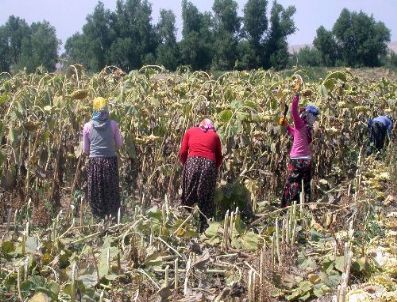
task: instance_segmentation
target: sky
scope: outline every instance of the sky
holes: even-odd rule
[[[279,0],[277,1],[285,7],[293,4],[296,8],[296,12],[294,16],[294,21],[298,31],[287,38],[290,45],[311,44],[316,34],[316,29],[322,25],[327,29],[330,30],[338,17],[342,9],[346,8],[352,11],[362,11],[373,16],[375,20],[384,22],[386,26],[391,30],[391,42],[397,41],[397,0],[293,0]],[[0,25],[4,25],[10,15],[14,15],[23,18],[29,23],[46,20],[52,24],[56,29],[58,37],[64,45],[67,38],[80,31],[86,20],[86,16],[92,12],[99,0],[0,0]],[[172,9],[177,17],[178,38],[180,38],[182,29],[181,10],[181,0],[148,0],[152,5],[152,13],[153,23],[157,23],[160,9]],[[201,11],[210,11],[214,0],[190,0]],[[107,9],[114,10],[116,2],[116,0],[101,0]],[[247,0],[237,0],[239,7],[239,14],[242,15],[243,8]],[[269,0],[269,11],[273,1]]]

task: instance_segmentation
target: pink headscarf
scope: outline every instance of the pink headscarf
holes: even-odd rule
[[[215,128],[213,123],[210,119],[206,118],[204,119],[200,122],[199,127],[206,132],[209,130],[211,130],[215,131]]]

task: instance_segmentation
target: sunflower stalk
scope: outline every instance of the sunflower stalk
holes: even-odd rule
[[[280,235],[279,226],[279,222],[278,218],[276,218],[275,225],[275,235],[276,253],[279,266],[280,265],[282,264],[281,254],[280,249]]]
[[[292,246],[295,242],[296,236],[297,218],[296,210],[297,206],[297,202],[295,201],[294,200],[293,206],[291,210],[292,214],[292,226],[290,242],[289,242]]]
[[[184,288],[183,292],[184,296],[187,296],[189,293],[189,278],[191,269],[192,259],[192,255],[190,252],[188,260],[186,264],[186,271],[184,283]]]
[[[225,216],[224,223],[223,242],[225,251],[227,251],[229,248],[229,230],[228,232],[230,222],[229,219],[229,210],[227,210]]]
[[[174,288],[176,294],[178,292],[179,280],[179,259],[177,258],[175,259],[174,270]]]
[[[72,266],[71,279],[71,302],[76,302],[76,276],[77,272],[76,263],[75,261]]]

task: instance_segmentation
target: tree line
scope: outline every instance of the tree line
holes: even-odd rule
[[[176,16],[171,10],[161,10],[158,24],[152,24],[152,6],[147,0],[118,0],[114,11],[105,8],[103,2],[98,2],[93,12],[87,16],[86,21],[80,32],[67,39],[64,54],[58,55],[60,43],[56,36],[55,28],[45,21],[28,25],[25,20],[11,15],[6,24],[0,27],[0,71],[13,71],[25,68],[30,72],[41,65],[51,71],[55,70],[57,61],[66,65],[78,63],[84,65],[89,70],[95,72],[109,65],[117,66],[128,72],[147,64],[159,64],[172,71],[182,65],[188,65],[194,70],[220,70],[268,68],[282,69],[292,65],[327,66],[379,66],[392,63],[397,66],[396,54],[388,52],[387,44],[390,40],[390,31],[384,24],[362,12],[357,13],[344,9],[331,30],[319,27],[312,47],[306,47],[291,55],[288,50],[287,38],[297,30],[293,18],[296,11],[294,6],[284,7],[275,0],[270,5],[268,0],[247,0],[243,10],[243,16],[238,16],[238,2],[231,0],[214,0],[211,12],[200,12],[194,4],[187,0],[182,0],[182,38],[177,41]]]

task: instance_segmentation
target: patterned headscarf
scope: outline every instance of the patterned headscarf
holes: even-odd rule
[[[98,97],[93,100],[93,107],[92,120],[99,122],[104,122],[108,120],[109,118],[109,112],[107,104],[108,103],[107,100],[101,97]]]
[[[301,117],[306,123],[309,127],[310,128],[312,128],[314,123],[316,120],[320,112],[318,108],[316,106],[312,105],[306,105],[301,112]]]
[[[310,144],[312,141],[312,131],[314,123],[317,119],[318,116],[320,112],[318,108],[316,106],[312,105],[306,105],[301,112],[300,116],[303,119],[307,126],[307,134],[309,142]]]
[[[215,128],[213,123],[210,119],[206,118],[204,119],[200,122],[199,126],[203,131],[208,132],[206,131],[211,130],[215,131]]]

